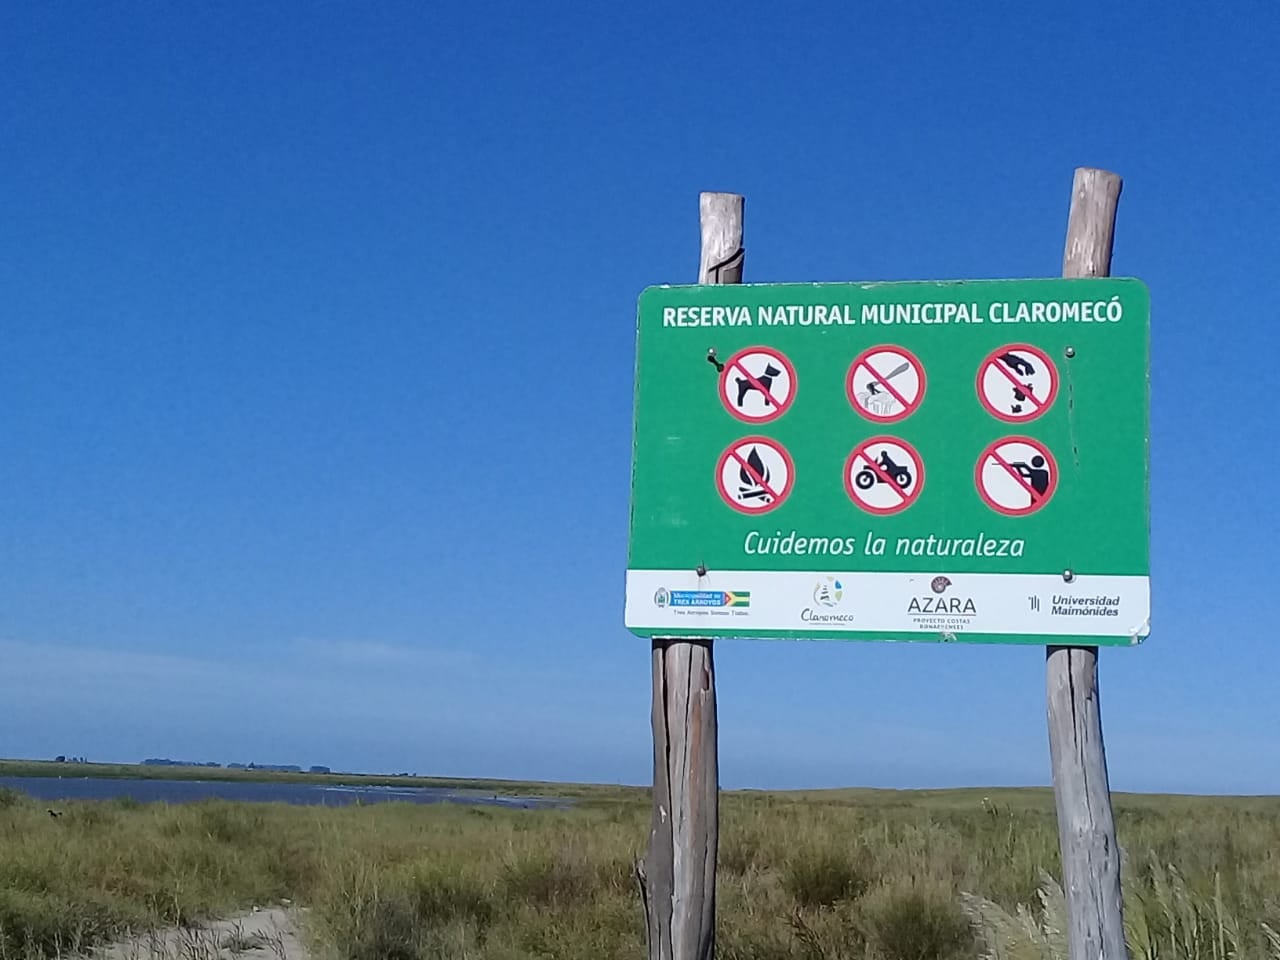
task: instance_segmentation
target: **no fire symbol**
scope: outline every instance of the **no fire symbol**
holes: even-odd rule
[[[751,423],[765,423],[776,419],[786,412],[794,399],[797,384],[794,366],[781,352],[770,348],[753,347],[738,351],[724,364],[719,380],[721,400],[729,413],[740,420]]]
[[[716,476],[717,488],[723,500],[732,508],[746,514],[763,514],[776,508],[786,500],[794,486],[795,467],[789,453],[776,441],[762,437],[746,437],[731,444],[722,454],[717,465]]]
[[[1007,437],[990,444],[978,460],[975,477],[977,488],[982,499],[994,510],[1008,516],[1024,516],[1035,512],[1050,501],[1058,484],[1057,464],[1046,446],[1035,440],[1024,437]]]
[[[868,512],[879,515],[895,514],[906,509],[918,498],[924,483],[924,464],[918,452],[906,441],[893,437],[883,436],[870,438],[858,445],[847,459],[844,470],[844,479],[846,491],[855,504]]]
[[[853,361],[846,378],[846,389],[850,402],[858,412],[868,419],[881,423],[897,422],[906,418],[918,408],[924,397],[926,380],[923,366],[913,354],[899,346],[877,346],[864,351]]]
[[[1038,348],[1025,344],[1012,344],[997,349],[987,356],[979,368],[977,379],[977,391],[983,406],[995,417],[1006,422],[1026,422],[1036,419],[1052,405],[1058,390],[1058,374],[1055,366],[1046,353]]]

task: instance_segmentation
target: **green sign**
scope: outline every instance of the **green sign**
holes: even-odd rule
[[[656,286],[639,297],[626,626],[640,636],[821,638],[1103,645],[1139,643],[1149,631],[1149,293],[1140,280],[1103,278],[940,282]]]

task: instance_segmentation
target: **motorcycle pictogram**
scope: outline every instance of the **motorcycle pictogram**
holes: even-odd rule
[[[886,451],[882,451],[876,462],[880,467],[900,488],[905,489],[911,485],[913,477],[908,467],[899,465],[892,460]],[[854,482],[859,489],[868,490],[877,483],[883,483],[887,482],[884,475],[868,467],[864,467],[854,476]]]

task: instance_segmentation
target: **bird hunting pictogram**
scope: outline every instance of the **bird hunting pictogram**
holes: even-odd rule
[[[992,443],[983,452],[976,465],[975,480],[980,497],[992,509],[1006,516],[1025,516],[1041,510],[1052,498],[1058,484],[1057,464],[1046,445],[1029,437],[1006,437]]]

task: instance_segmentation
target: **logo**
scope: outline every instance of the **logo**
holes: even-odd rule
[[[1027,597],[1030,609],[1033,612],[1039,612],[1041,609],[1041,601],[1039,596],[1034,595]]]
[[[660,589],[655,596],[655,601],[660,607],[668,604],[674,608],[688,608],[692,607],[707,608],[742,608],[750,606],[750,591],[693,590],[670,590]]]
[[[927,630],[952,629],[962,629],[979,613],[972,597],[960,596],[943,596],[955,584],[948,576],[939,575],[932,578],[930,582],[931,595],[914,596],[909,599],[906,612],[920,629]]]
[[[844,591],[842,582],[835,577],[829,576],[818,581],[813,589],[812,596],[815,606],[832,610],[842,603]],[[807,624],[843,624],[855,620],[851,613],[828,613],[806,606],[800,613],[800,619]]]
[[[1056,617],[1066,616],[1111,617],[1119,616],[1120,612],[1121,597],[1104,595],[1092,596],[1056,595],[1052,599],[1051,614]]]
[[[827,577],[818,582],[813,591],[813,599],[814,603],[824,607],[833,608],[839,604],[843,597],[843,587],[841,582],[833,577]]]

